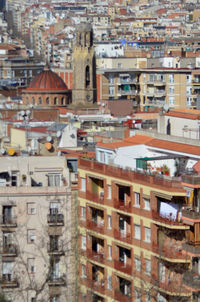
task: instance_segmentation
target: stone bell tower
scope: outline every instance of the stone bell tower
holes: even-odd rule
[[[72,104],[76,107],[80,105],[84,106],[89,107],[96,102],[96,67],[94,51],[93,42],[93,36],[92,25],[84,23],[80,23],[77,27],[76,36],[76,41],[75,46],[73,52],[73,82],[74,82],[72,94]]]

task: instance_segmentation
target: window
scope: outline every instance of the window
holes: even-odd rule
[[[187,97],[187,106],[191,106],[192,98],[191,97]]]
[[[112,218],[109,214],[108,217],[108,229],[112,229]]]
[[[140,290],[135,289],[135,302],[141,302],[141,295],[139,291]]]
[[[174,94],[174,86],[169,86],[169,94]]]
[[[36,272],[35,267],[35,259],[33,258],[28,258],[27,262],[28,266],[28,272],[31,273],[35,273]]]
[[[165,265],[164,267],[163,263],[159,262],[159,281],[161,282],[165,282]]]
[[[48,96],[46,99],[46,104],[48,105],[50,101]]]
[[[145,273],[149,275],[150,275],[151,271],[151,260],[147,259],[145,259]]]
[[[57,202],[50,202],[50,215],[58,214],[59,210],[59,203]]]
[[[112,246],[108,245],[108,258],[109,260],[112,259]]]
[[[149,243],[151,242],[151,229],[147,227],[145,227],[145,241]]]
[[[192,75],[187,75],[187,83],[191,83],[192,81]]]
[[[135,207],[138,207],[139,209],[140,205],[140,194],[135,192],[134,194],[135,198],[135,205],[134,203]]]
[[[60,187],[61,185],[61,174],[55,174],[51,173],[53,174],[48,174],[48,186],[53,187],[51,186]]]
[[[83,236],[82,234],[81,239],[81,248],[84,250],[86,250],[86,236]]]
[[[81,207],[81,219],[84,220],[86,219],[86,208],[85,207]]]
[[[112,290],[112,275],[108,275],[107,280],[107,286],[108,290]]]
[[[86,192],[86,179],[85,178],[81,178],[81,190],[82,192]]]
[[[13,272],[13,268],[14,264],[13,262],[4,262],[3,261],[2,266],[3,279],[7,281],[12,281]]]
[[[108,185],[108,199],[112,199],[112,189],[111,185]]]
[[[136,239],[140,240],[141,238],[141,230],[140,225],[136,225],[135,223],[135,239]]]
[[[169,104],[170,106],[174,106],[175,100],[176,99],[172,96],[170,96],[169,99]]]
[[[86,269],[86,265],[82,264],[82,278],[87,278]]]
[[[114,83],[114,76],[115,75],[111,74],[109,76],[109,83],[112,84]]]
[[[135,257],[135,270],[137,271],[141,271],[141,261],[139,257]]]
[[[32,215],[36,214],[36,204],[34,203],[27,203],[27,214]]]
[[[145,302],[151,302],[151,298],[150,294],[147,293],[145,297]]]
[[[169,83],[174,83],[174,75],[173,74],[169,74]]]
[[[115,87],[113,86],[109,86],[109,95],[114,95],[115,93]]]
[[[144,209],[150,211],[150,199],[145,198],[143,199],[144,203]]]
[[[27,233],[27,242],[30,243],[34,243],[36,239],[35,230],[31,229],[33,230],[28,230]]]
[[[105,161],[105,155],[104,151],[99,151],[100,157],[100,162],[104,163]]]

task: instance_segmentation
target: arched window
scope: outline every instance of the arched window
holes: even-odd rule
[[[56,96],[54,99],[54,105],[57,105],[58,103],[58,98]]]
[[[48,106],[49,102],[49,97],[47,97],[46,99],[46,103]]]
[[[87,64],[85,71],[85,87],[88,88],[90,84],[90,70],[88,65]]]
[[[61,100],[61,105],[65,105],[65,98],[63,96]]]
[[[43,98],[39,97],[38,101],[41,106],[42,103],[42,99]]]

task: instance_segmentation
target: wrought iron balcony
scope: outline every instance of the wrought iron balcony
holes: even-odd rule
[[[50,213],[49,215],[48,213],[47,220],[49,225],[64,225],[64,215],[62,214],[56,214]]]

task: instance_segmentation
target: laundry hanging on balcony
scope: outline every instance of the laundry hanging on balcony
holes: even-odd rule
[[[160,205],[160,213],[159,213],[161,217],[166,218],[170,220],[171,220],[175,221],[177,218],[179,207],[177,204],[171,203],[170,204],[163,202],[161,202]]]

